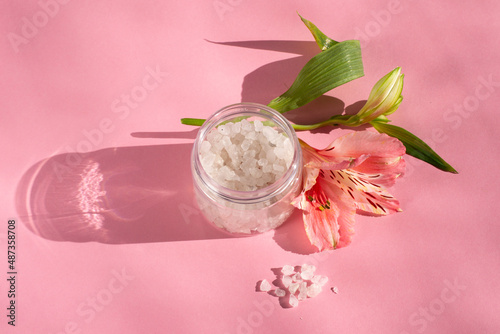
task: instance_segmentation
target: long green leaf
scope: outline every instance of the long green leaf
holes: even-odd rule
[[[378,131],[398,139],[406,146],[406,153],[414,157],[430,164],[441,170],[457,174],[458,172],[442,158],[423,141],[413,134],[402,128],[391,124],[376,122],[369,123]]]
[[[334,45],[338,43],[337,41],[333,40],[327,36],[321,31],[317,28],[317,26],[308,20],[303,18],[299,13],[299,16],[303,22],[310,31],[315,39],[315,40],[318,45],[323,51]]]
[[[291,87],[284,93],[270,102],[268,106],[282,113],[295,109],[315,99],[334,88],[360,77],[364,75],[360,44],[358,40],[347,40],[331,46],[327,49],[313,57],[301,70]]]
[[[181,120],[181,124],[197,126],[202,126],[206,120],[205,119],[189,118],[182,118]]]

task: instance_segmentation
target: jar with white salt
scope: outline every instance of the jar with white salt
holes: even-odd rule
[[[213,114],[201,127],[193,146],[191,166],[195,192],[198,204],[205,217],[217,226],[232,233],[245,234],[265,232],[281,225],[291,214],[294,208],[290,202],[300,193],[302,186],[302,155],[300,146],[294,130],[288,121],[278,112],[266,106],[252,103],[238,103],[226,107]]]

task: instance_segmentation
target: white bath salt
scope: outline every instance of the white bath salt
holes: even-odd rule
[[[283,274],[284,275],[291,275],[295,273],[295,268],[293,266],[289,265],[286,265],[282,267],[281,271]]]
[[[284,286],[284,287],[288,288],[292,282],[292,277],[290,276],[283,276],[282,278],[282,282]]]
[[[314,283],[307,287],[307,296],[311,298],[313,298],[315,297],[321,292],[322,288],[317,284]]]
[[[299,303],[299,301],[297,297],[294,294],[290,294],[289,299],[289,305],[292,307],[297,307]]]
[[[290,286],[288,288],[289,293],[290,291],[290,294],[294,295],[297,291],[300,285],[300,283],[298,282],[297,282],[290,284]]]
[[[299,301],[304,300],[307,298],[307,282],[301,282],[298,290],[299,292],[298,296],[297,297]]]
[[[295,282],[302,282],[303,279],[302,278],[301,273],[296,273],[292,276],[292,280]]]
[[[286,295],[286,291],[282,289],[278,288],[275,291],[276,296],[280,297],[284,297]]]
[[[300,274],[302,279],[305,280],[311,280],[313,278],[314,274],[312,271],[304,271],[306,272],[301,272]]]
[[[214,181],[222,186],[235,190],[244,191],[250,191],[257,190],[272,184],[282,177],[293,161],[294,150],[290,139],[277,131],[273,127],[265,125],[257,120],[250,122],[244,118],[241,122],[222,124],[208,134],[206,138],[202,143],[199,151],[201,163],[206,172]]]
[[[301,267],[301,272],[310,272],[314,273],[316,269],[316,267],[314,265],[304,264]]]
[[[324,286],[328,281],[328,277],[320,275],[316,275],[312,277],[311,282],[317,284],[321,286]]]
[[[260,283],[259,289],[263,292],[267,292],[271,290],[271,284],[265,279],[263,279]]]

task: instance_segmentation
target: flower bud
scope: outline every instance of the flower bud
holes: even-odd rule
[[[403,97],[401,95],[403,87],[403,82],[404,74],[401,73],[401,67],[397,67],[378,81],[373,88],[366,103],[356,115],[352,116],[350,121],[356,125],[360,125],[371,121],[380,116],[386,116],[391,114],[396,111],[402,101]]]

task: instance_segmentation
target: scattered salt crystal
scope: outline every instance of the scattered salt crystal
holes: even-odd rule
[[[272,288],[270,283],[265,279],[263,279],[260,284],[260,288],[259,286],[260,291],[267,292],[271,290],[271,288]]]
[[[295,270],[293,266],[289,265],[286,265],[282,267],[281,272],[285,275],[291,275],[295,273]]]
[[[301,282],[298,291],[299,291],[298,298],[299,301],[307,298],[307,283],[305,282]]]
[[[328,282],[328,277],[324,276],[320,276],[320,277],[317,283],[318,285],[323,286]]]
[[[284,297],[286,295],[286,291],[282,289],[278,288],[275,291],[276,296],[280,297]]]
[[[313,272],[317,269],[316,268],[314,265],[304,264],[301,267],[301,272]]]
[[[286,265],[281,268],[281,274],[283,274],[281,278],[282,287],[278,287],[273,291],[274,295],[281,298],[286,296],[290,307],[297,307],[300,301],[318,296],[321,292],[323,287],[328,280],[328,277],[320,275],[314,275],[313,273],[317,268],[313,265],[304,264],[296,271],[294,266]],[[264,279],[260,284],[260,291],[271,291],[271,285]],[[336,294],[338,293],[338,287],[332,287],[330,290]],[[280,274],[277,274],[278,278]]]
[[[282,282],[284,286],[288,288],[292,283],[292,277],[290,276],[283,276],[282,278]]]
[[[292,307],[297,307],[299,303],[299,301],[297,297],[294,294],[290,294],[289,299],[289,305]]]
[[[320,293],[322,289],[320,288],[322,287],[317,284],[314,283],[307,287],[307,296],[311,298],[315,297]]]
[[[290,285],[288,288],[289,293],[290,291],[290,294],[295,294],[298,289],[300,285],[300,283],[296,282],[291,284]]]
[[[300,274],[302,279],[307,280],[308,280],[312,279],[314,274],[312,273],[314,272],[308,271],[304,271],[306,272],[301,272]]]
[[[300,282],[302,281],[302,277],[300,273],[295,273],[292,277],[293,281],[296,282]]]

